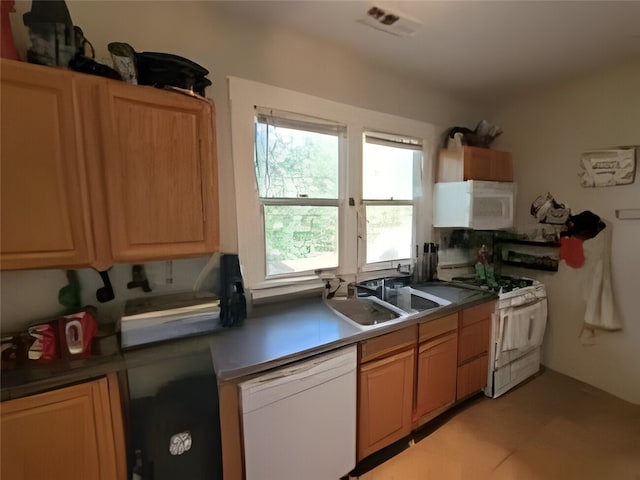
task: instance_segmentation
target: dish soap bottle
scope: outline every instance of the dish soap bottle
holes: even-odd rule
[[[488,251],[486,245],[482,245],[478,252],[476,264],[475,263],[476,278],[477,282],[482,285],[486,284],[487,279],[487,275],[486,268],[488,264]]]

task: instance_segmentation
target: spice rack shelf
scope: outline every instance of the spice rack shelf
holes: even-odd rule
[[[556,272],[558,269],[559,262],[558,251],[560,246],[559,242],[553,241],[540,241],[521,239],[496,238],[494,243],[498,259],[503,264],[524,268]],[[508,244],[517,247],[515,248],[504,247]],[[522,246],[526,248],[518,249],[517,246]]]

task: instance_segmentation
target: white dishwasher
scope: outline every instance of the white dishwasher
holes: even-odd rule
[[[241,400],[246,480],[338,480],[354,468],[356,457],[356,346],[354,345],[290,365],[239,384]]]

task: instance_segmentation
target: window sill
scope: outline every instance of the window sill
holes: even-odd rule
[[[266,280],[259,283],[250,289],[252,304],[258,304],[265,303],[293,298],[300,296],[305,296],[316,293],[321,295],[324,288],[324,282],[317,276],[314,275],[310,276],[291,278]]]

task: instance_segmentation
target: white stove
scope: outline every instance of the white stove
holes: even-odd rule
[[[492,398],[496,398],[538,372],[540,367],[541,348],[547,321],[547,298],[545,285],[535,280],[532,285],[515,289],[505,293],[499,293],[499,298],[493,318],[488,379],[484,394]]]
[[[448,274],[448,280],[466,283],[495,291],[499,297],[493,317],[487,386],[485,390],[485,395],[492,398],[498,397],[538,372],[540,368],[541,348],[547,321],[547,298],[545,286],[537,280],[515,276],[501,276],[496,278],[497,284],[491,287],[477,283],[475,275],[470,274],[468,265],[446,268],[442,273]]]

